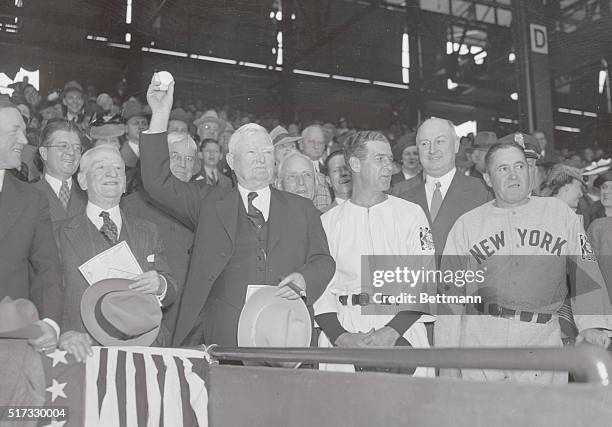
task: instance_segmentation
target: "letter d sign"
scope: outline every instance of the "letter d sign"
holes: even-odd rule
[[[536,24],[530,24],[531,49],[534,52],[548,55],[548,48],[547,31],[545,26]]]

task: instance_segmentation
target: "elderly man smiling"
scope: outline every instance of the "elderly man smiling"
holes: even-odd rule
[[[80,306],[82,294],[89,286],[78,267],[93,257],[122,241],[127,243],[144,273],[136,277],[129,286],[132,290],[157,296],[164,307],[172,303],[176,295],[175,281],[170,275],[164,252],[164,246],[159,236],[157,225],[126,213],[120,209],[119,203],[126,186],[125,165],[118,149],[104,144],[86,152],[81,158],[78,179],[80,186],[87,192],[88,202],[84,213],[60,222],[58,229],[58,238],[66,289],[64,305],[63,327],[67,330],[60,336],[59,347],[75,355],[76,360],[84,360],[90,351],[89,347],[94,342],[87,332],[81,318]],[[157,344],[164,345],[169,342],[169,332],[165,330],[158,337]]]
[[[299,294],[286,285],[292,283],[302,291],[309,306],[320,296],[333,274],[335,264],[329,253],[328,246],[318,212],[310,201],[270,187],[274,174],[274,149],[271,138],[263,127],[250,123],[239,128],[230,139],[227,161],[237,177],[238,185],[233,189],[182,182],[171,176],[166,145],[164,141],[173,100],[174,82],[164,91],[155,76],[146,95],[153,113],[149,132],[142,135],[142,169],[145,188],[151,196],[176,218],[196,231],[188,276],[181,301],[173,344],[214,344],[236,346],[238,322],[249,285],[278,285],[278,295],[290,299],[299,299]]]
[[[308,157],[298,152],[291,152],[281,162],[279,169],[279,175],[277,181],[277,187],[282,190],[298,195],[310,200],[313,200],[315,192],[315,173],[313,165]]]

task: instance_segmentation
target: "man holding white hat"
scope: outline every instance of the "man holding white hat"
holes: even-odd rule
[[[148,90],[147,97],[153,112],[150,129],[142,135],[142,172],[144,186],[150,196],[177,218],[196,231],[188,276],[181,301],[174,339],[174,345],[218,344],[228,346],[236,346],[239,317],[250,285],[277,285],[276,293],[283,298],[297,299],[304,294],[309,306],[320,296],[333,273],[335,264],[330,255],[318,212],[309,200],[270,187],[274,174],[274,150],[271,138],[263,127],[250,123],[239,128],[230,138],[227,162],[236,174],[238,185],[232,189],[182,182],[172,176],[168,164],[169,154],[165,140],[169,114],[172,108],[174,85],[170,84],[167,91],[160,88],[159,80],[155,75]]]

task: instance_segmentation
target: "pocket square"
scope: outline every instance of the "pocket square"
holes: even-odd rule
[[[147,256],[147,262],[151,263],[155,262],[155,254],[149,254],[151,255]]]

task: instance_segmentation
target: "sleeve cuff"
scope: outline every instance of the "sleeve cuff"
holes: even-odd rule
[[[168,288],[167,280],[163,275],[159,274],[160,277],[163,283],[163,290],[161,294],[157,295],[156,296],[159,302],[160,306],[162,305],[162,302],[166,296]]]
[[[46,323],[52,327],[55,331],[57,335],[57,336],[59,340],[60,332],[60,328],[57,323],[53,320],[49,318],[45,318],[41,320]]]
[[[401,337],[422,315],[422,313],[410,311],[400,311],[388,322],[386,326],[388,326],[395,330]]]
[[[316,321],[328,338],[330,342],[334,345],[338,337],[347,331],[343,328],[338,319],[337,313],[333,312],[328,312],[315,316]]]

